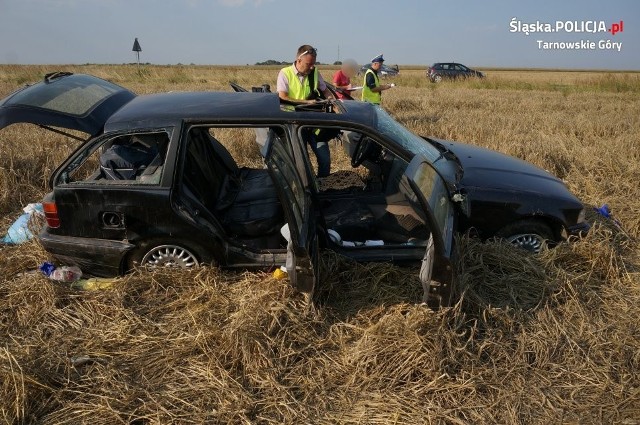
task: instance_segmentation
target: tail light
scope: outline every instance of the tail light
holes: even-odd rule
[[[45,218],[48,226],[52,228],[59,228],[61,223],[58,215],[58,211],[55,202],[43,202],[43,209],[45,214]]]

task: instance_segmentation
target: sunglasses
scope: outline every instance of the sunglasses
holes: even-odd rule
[[[316,48],[312,48],[308,50],[306,50],[299,55],[297,59],[300,59],[306,55],[310,54],[316,56],[317,54],[317,50]]]

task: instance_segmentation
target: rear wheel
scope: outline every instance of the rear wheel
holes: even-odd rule
[[[149,241],[142,244],[130,255],[129,267],[138,266],[142,266],[154,268],[172,267],[179,268],[191,268],[199,266],[199,261],[193,250],[180,242],[172,241]]]
[[[442,76],[440,75],[436,75],[433,77],[433,81],[436,83],[438,83],[442,81]]]
[[[512,223],[506,226],[496,233],[497,237],[501,238],[514,245],[534,253],[538,253],[550,242],[555,242],[552,229],[544,222],[537,220],[528,219]]]
[[[198,262],[194,254],[193,254],[187,249],[178,245],[162,245],[157,247],[156,247],[146,253],[141,262],[142,265],[148,265],[154,267],[174,267],[189,268],[198,266]]]

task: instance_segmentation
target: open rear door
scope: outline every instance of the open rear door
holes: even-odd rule
[[[447,306],[451,303],[453,271],[452,259],[454,226],[455,222],[454,206],[450,198],[446,183],[423,155],[416,155],[407,168],[405,176],[415,196],[411,201],[417,211],[421,212],[423,217],[430,229],[431,233],[420,271],[420,279],[425,290],[423,300],[432,308]]]
[[[312,295],[316,286],[318,263],[318,245],[317,241],[315,208],[313,207],[311,193],[304,183],[295,165],[291,148],[288,141],[276,135],[272,140],[265,160],[280,196],[287,221],[290,235],[288,243],[287,264],[287,270],[291,283],[298,291]]]

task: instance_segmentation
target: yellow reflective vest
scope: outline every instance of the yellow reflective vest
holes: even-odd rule
[[[289,86],[289,90],[288,95],[291,100],[305,100],[309,98],[312,92],[312,91],[319,95],[318,86],[318,79],[319,77],[317,68],[313,68],[314,84],[313,90],[310,86],[309,81],[309,76],[306,76],[301,84],[294,64],[282,70],[287,78]]]
[[[367,85],[367,74],[371,73],[374,77],[375,81],[375,86],[378,87],[380,86],[378,75],[371,69],[368,69],[365,73],[363,86],[362,91],[362,101],[364,101],[376,104],[381,104],[381,92],[373,92]]]

